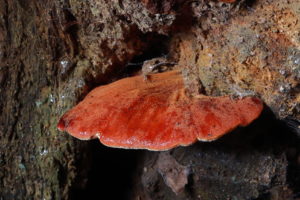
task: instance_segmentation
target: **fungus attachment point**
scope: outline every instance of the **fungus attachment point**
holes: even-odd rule
[[[262,110],[263,106],[262,102],[258,99],[253,97],[246,97],[242,99],[232,99],[226,96],[218,97],[213,97],[201,95],[193,97],[186,95],[182,76],[180,71],[170,71],[162,73],[149,75],[152,81],[144,81],[143,76],[137,76],[123,79],[107,85],[98,87],[91,91],[82,102],[63,115],[58,124],[58,129],[62,131],[66,131],[75,137],[84,140],[98,138],[105,145],[112,147],[136,149],[163,150],[167,150],[177,146],[186,146],[198,141],[211,141],[216,139],[229,132],[238,126],[246,126],[259,116]]]

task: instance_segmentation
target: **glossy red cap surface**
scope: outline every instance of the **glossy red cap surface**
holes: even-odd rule
[[[219,97],[200,96],[190,97],[185,94],[183,79],[179,71],[168,72],[150,75],[150,80],[146,81],[140,76],[126,78],[104,86],[97,87],[88,94],[83,101],[63,115],[58,124],[58,129],[62,131],[66,131],[75,137],[84,140],[98,138],[103,144],[111,147],[156,150],[166,150],[178,146],[184,146],[189,145],[198,140],[203,141],[211,141],[216,139],[229,132],[238,126],[246,126],[259,116],[263,108],[263,104],[259,99],[252,97],[248,97],[235,100],[227,96]]]

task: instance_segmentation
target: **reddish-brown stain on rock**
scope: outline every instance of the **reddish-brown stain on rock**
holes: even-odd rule
[[[201,95],[191,97],[186,94],[182,76],[180,71],[172,71],[168,72],[150,75],[148,81],[145,81],[142,76],[137,76],[123,79],[107,85],[98,87],[90,92],[85,99],[72,109],[62,116],[58,124],[59,130],[66,131],[76,138],[86,140],[95,138],[99,138],[103,144],[113,147],[138,149],[161,150],[166,150],[178,146],[186,146],[198,141],[211,141],[218,138],[232,130],[238,126],[246,126],[259,116],[262,110],[263,106],[262,102],[258,99],[253,97],[248,97],[241,99],[233,99],[227,96],[217,97],[213,97]]]

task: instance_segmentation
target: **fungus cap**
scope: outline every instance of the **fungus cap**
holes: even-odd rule
[[[62,131],[66,131],[73,136],[79,139],[85,140],[97,138],[105,145],[112,147],[136,149],[163,150],[167,150],[177,146],[186,146],[198,141],[211,141],[216,139],[229,132],[238,126],[246,126],[259,116],[263,108],[263,104],[258,98],[252,97],[246,97],[242,99],[233,99],[227,96],[213,97],[202,95],[191,97],[186,94],[182,76],[180,71],[170,71],[162,73],[149,75],[149,81],[145,81],[142,76],[138,76],[122,79],[113,83],[95,88],[87,95],[83,101],[63,115],[59,121],[58,125],[58,129]]]

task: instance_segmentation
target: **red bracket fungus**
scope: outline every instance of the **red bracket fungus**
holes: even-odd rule
[[[217,97],[213,97],[201,95],[191,97],[186,95],[182,76],[180,71],[170,71],[162,73],[149,75],[149,80],[145,81],[142,76],[137,76],[123,79],[107,85],[98,87],[93,90],[87,95],[83,101],[63,115],[58,124],[58,129],[62,131],[66,131],[78,139],[87,140],[97,138],[105,145],[112,147],[135,149],[162,150],[167,150],[177,146],[186,146],[198,141],[211,141],[216,139],[229,132],[238,126],[246,126],[259,116],[263,108],[262,102],[258,99],[254,97],[248,97],[241,99],[233,99],[227,96]]]

